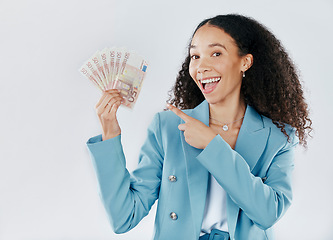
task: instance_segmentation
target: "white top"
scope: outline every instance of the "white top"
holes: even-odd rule
[[[224,189],[220,186],[214,177],[210,173],[210,177],[208,183],[208,187],[207,194],[206,203],[203,221],[200,236],[204,235],[206,233],[210,233],[212,229],[216,229],[228,232],[227,217],[226,197],[226,193]]]

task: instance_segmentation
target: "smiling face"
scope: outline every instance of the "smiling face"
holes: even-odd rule
[[[229,99],[234,99],[239,101],[243,70],[246,71],[250,65],[248,61],[253,59],[251,55],[239,56],[238,51],[239,50],[235,42],[232,37],[219,28],[211,25],[206,24],[197,30],[192,40],[190,48],[190,53],[191,59],[189,67],[189,71],[191,76],[201,90],[206,99],[210,104],[214,104],[226,102]]]

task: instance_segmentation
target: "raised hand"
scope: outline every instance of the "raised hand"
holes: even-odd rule
[[[113,89],[109,90],[104,92],[104,93],[97,104],[95,108],[101,124],[102,126],[102,137],[103,141],[117,136],[121,134],[121,130],[119,124],[117,120],[116,113],[119,107],[123,100],[119,92],[120,91],[116,89]]]
[[[185,123],[178,126],[179,130],[183,131],[186,142],[192,146],[199,149],[204,149],[209,143],[217,134],[209,127],[205,125],[205,124],[198,120],[189,116],[177,108],[169,104],[167,104],[168,109],[170,110],[185,121]]]

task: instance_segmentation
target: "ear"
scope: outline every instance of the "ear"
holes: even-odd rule
[[[253,64],[253,55],[251,54],[246,54],[246,55],[242,57],[242,61],[241,70],[242,72],[246,72]]]

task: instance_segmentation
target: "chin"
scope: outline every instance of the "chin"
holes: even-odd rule
[[[222,99],[218,99],[211,97],[206,97],[204,94],[204,96],[206,100],[209,104],[215,104],[223,102],[223,100]]]

